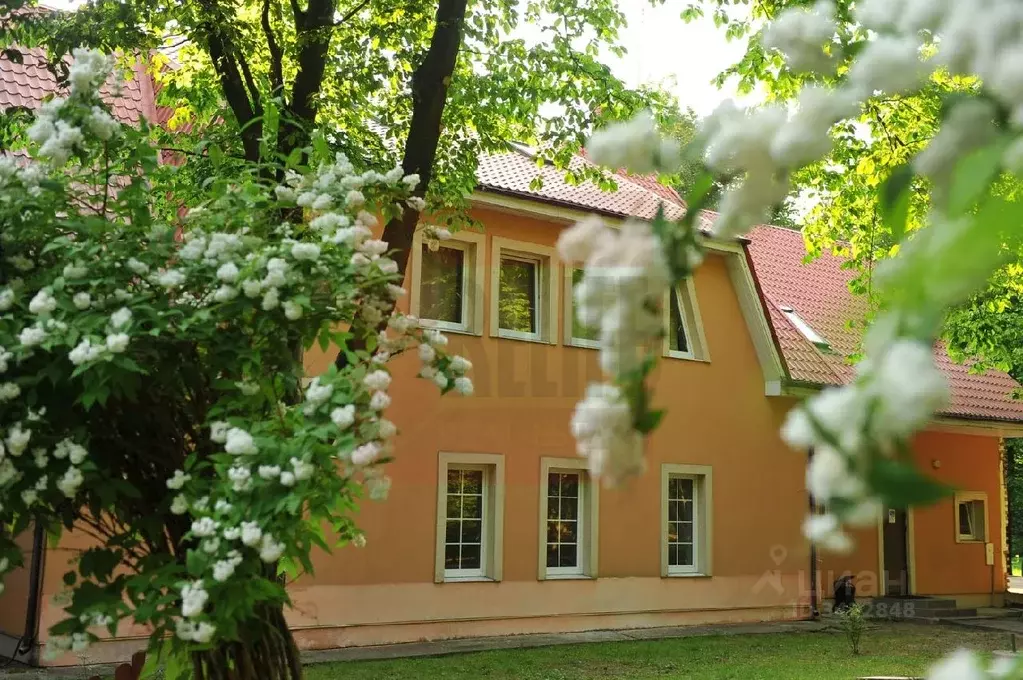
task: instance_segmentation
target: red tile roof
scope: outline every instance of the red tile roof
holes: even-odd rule
[[[5,58],[0,59],[0,110],[15,108],[33,109],[39,106],[46,97],[53,93],[66,96],[66,92],[57,92],[56,76],[47,68],[46,51],[40,48],[19,49],[23,56],[23,63],[17,63]],[[120,92],[115,94],[113,80],[102,88],[101,95],[111,106],[112,114],[123,123],[136,124],[142,116],[148,99],[151,106],[152,96],[146,97],[143,91],[144,85],[136,70],[135,76],[123,80],[120,85]]]
[[[685,204],[675,191],[657,184],[653,179],[631,176],[620,173],[614,176],[619,188],[615,192],[604,191],[590,181],[574,185],[566,181],[564,172],[552,166],[538,165],[530,154],[517,148],[504,153],[481,156],[476,176],[481,190],[529,198],[619,217],[653,218],[662,202],[668,218],[680,218],[684,212]],[[572,163],[575,168],[591,163],[585,159],[577,156]],[[540,188],[532,188],[531,184],[538,176],[543,180]]]
[[[750,234],[749,253],[789,376],[792,380],[817,385],[839,385],[851,379],[854,370],[846,358],[858,351],[862,331],[855,326],[864,318],[866,307],[864,298],[850,294],[848,283],[855,274],[852,270],[843,268],[844,260],[829,253],[805,263],[806,250],[802,234],[797,231],[770,226],[757,226]],[[935,345],[935,360],[948,377],[953,399],[944,414],[949,416],[991,420],[1023,421],[1023,402],[1011,398],[1011,394],[1019,385],[1007,375],[996,370],[974,375],[967,366],[953,362],[942,343]],[[806,339],[780,310],[787,305],[831,346],[831,352],[823,351]]]

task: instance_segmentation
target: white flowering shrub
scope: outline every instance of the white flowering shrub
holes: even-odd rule
[[[177,652],[191,652],[196,671],[277,664],[299,676],[296,653],[280,611],[288,596],[278,577],[279,565],[310,571],[310,550],[366,541],[351,519],[358,497],[383,498],[390,484],[383,472],[397,428],[385,415],[390,404],[388,358],[417,346],[423,374],[445,391],[470,394],[469,361],[446,352],[446,337],[392,311],[403,291],[386,243],[373,238],[374,215],[392,212],[419,180],[394,171],[360,173],[340,154],[310,171],[289,170],[281,186],[264,179],[267,170],[209,181],[204,204],[182,209],[180,224],[163,223],[155,216],[157,155],[141,131],[118,126],[96,93],[111,73],[111,60],[96,52],[76,51],[68,98],[48,101],[29,132],[31,159],[0,158],[0,402],[0,576],[22,563],[14,538],[35,521],[57,535],[63,528],[96,537],[65,577],[67,618],[51,629],[50,652],[78,651],[125,619],[151,628],[153,646],[166,635]],[[341,346],[348,361],[307,381],[300,352],[312,344]]]
[[[926,0],[862,0],[853,7],[853,36],[839,40],[835,6],[827,0],[784,10],[761,35],[765,47],[781,52],[790,70],[814,73],[826,85],[804,87],[792,107],[779,102],[744,111],[729,101],[708,118],[696,143],[702,147],[707,173],[688,199],[689,213],[674,226],[658,218],[651,230],[629,225],[612,237],[590,219],[565,232],[560,244],[563,257],[586,263],[586,275],[575,291],[576,302],[601,329],[602,364],[611,382],[591,387],[572,421],[580,453],[590,458],[592,471],[615,481],[642,469],[642,439],[656,424],[645,379],[657,357],[649,348],[659,335],[652,320],[657,301],[699,262],[699,246],[691,226],[714,178],[728,182],[712,232],[725,238],[741,235],[788,196],[792,173],[829,155],[833,125],[856,116],[871,96],[899,97],[925,88],[932,77],[960,77],[980,83],[972,93],[956,93],[944,102],[940,132],[908,163],[877,189],[888,228],[901,240],[898,256],[877,266],[873,279],[882,309],[864,337],[863,358],[850,385],[824,390],[789,414],[782,437],[799,452],[814,451],[807,472],[807,489],[828,507],[828,514],[807,517],[804,533],[827,549],[844,552],[853,546],[842,525],[873,526],[885,505],[903,506],[934,501],[949,491],[914,468],[908,442],[949,401],[949,385],[933,361],[932,345],[941,332],[946,311],[982,287],[1009,253],[1018,252],[1023,211],[1016,188],[1023,169],[1023,32],[1023,4],[1012,0],[981,0],[955,3]],[[670,158],[648,118],[601,131],[590,143],[593,161],[640,172],[671,171]],[[965,652],[934,668],[930,678],[1011,677],[1013,662],[1000,662],[988,670]],[[925,227],[906,236],[913,182],[930,190]],[[651,311],[622,331],[620,309]],[[847,69],[836,70],[844,55],[852,58]],[[646,359],[634,369],[637,351]]]

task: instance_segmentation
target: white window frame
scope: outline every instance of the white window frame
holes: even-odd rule
[[[692,277],[687,277],[676,287],[676,296],[681,307],[679,312],[688,343],[688,351],[671,350],[670,346],[672,329],[670,324],[671,318],[670,310],[671,298],[670,291],[665,293],[663,300],[663,308],[664,338],[662,351],[663,357],[709,362],[710,358],[698,304],[695,286]]]
[[[557,344],[557,315],[560,286],[557,285],[557,264],[554,248],[493,236],[491,257],[490,324],[490,336],[547,344]],[[499,328],[499,304],[501,263],[502,257],[536,263],[536,321],[537,329],[535,333],[529,333]]]
[[[565,264],[564,269],[564,317],[563,322],[564,336],[563,341],[566,346],[594,349],[599,349],[600,344],[598,339],[576,338],[573,334],[573,329],[575,318],[575,305],[573,285],[573,272],[583,268]]]
[[[598,574],[599,537],[599,484],[594,483],[589,474],[587,461],[575,458],[542,457],[540,466],[538,568],[538,580],[575,579],[589,579],[596,578]],[[578,564],[576,568],[546,567],[548,497],[547,493],[548,477],[551,472],[579,473],[580,479],[580,491],[577,534],[578,538]]]
[[[989,533],[988,511],[987,494],[983,492],[956,492],[954,498],[954,529],[957,543],[987,543]],[[965,503],[972,503],[979,502],[982,509],[981,526],[974,528],[974,534],[960,534],[959,514],[960,506]],[[978,530],[982,533],[978,536]]]
[[[503,573],[504,476],[504,456],[499,454],[439,452],[438,457],[437,506],[436,515],[435,572],[435,583],[478,581],[501,581]],[[481,568],[477,570],[447,570],[444,563],[447,514],[447,473],[449,468],[464,469],[482,469],[484,473],[483,512],[483,522],[481,538]]]
[[[484,248],[486,238],[485,234],[463,230],[453,233],[451,239],[441,242],[440,247],[462,250],[465,254],[463,258],[462,289],[462,322],[458,323],[429,319],[421,317],[421,304],[422,249],[425,243],[423,230],[419,229],[414,235],[412,247],[412,275],[410,303],[410,314],[420,317],[421,326],[439,329],[450,332],[470,334],[480,336],[483,332],[485,264]]]
[[[711,466],[663,463],[661,467],[661,577],[683,577],[708,576],[712,575],[713,517],[713,474]],[[694,564],[690,566],[669,565],[669,550],[668,533],[669,527],[668,494],[669,480],[673,478],[689,478],[694,480],[694,497],[693,532]]]

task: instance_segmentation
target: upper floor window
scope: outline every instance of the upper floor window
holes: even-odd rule
[[[473,232],[456,232],[451,239],[431,248],[417,232],[413,245],[413,276],[410,312],[420,318],[424,325],[451,331],[478,334],[482,333],[483,301],[483,270],[482,245],[486,236]]]
[[[565,285],[565,317],[564,322],[565,334],[564,341],[566,345],[595,348],[599,347],[599,329],[586,326],[578,318],[575,311],[574,288],[582,281],[584,274],[583,269],[566,266]]]
[[[493,237],[491,309],[491,335],[502,337],[541,342],[553,342],[556,323],[554,312],[557,306],[557,288],[554,284],[555,267],[552,248]]]
[[[676,287],[671,288],[665,300],[665,320],[666,326],[665,333],[664,356],[689,359],[710,360],[703,333],[702,322],[696,300],[695,288],[691,278],[687,278]]]

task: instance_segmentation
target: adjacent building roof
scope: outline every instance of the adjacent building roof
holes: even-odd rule
[[[46,51],[40,48],[21,49],[22,64],[5,57],[0,60],[0,111],[15,108],[36,109],[46,97],[57,91],[57,78],[47,67]],[[154,105],[151,80],[148,76],[138,77],[145,72],[137,69],[134,77],[125,80],[119,85],[120,91],[115,93],[115,89],[110,83],[101,89],[101,94],[111,107],[113,115],[123,123],[135,124],[145,115],[148,119],[150,112],[145,109]]]
[[[801,232],[772,226],[759,226],[750,231],[748,249],[767,313],[770,318],[790,379],[812,385],[838,385],[848,382],[855,372],[848,358],[858,352],[866,308],[865,298],[851,294],[848,285],[855,272],[843,267],[844,259],[828,253],[809,261]],[[952,361],[943,345],[939,343],[935,347],[935,360],[948,377],[952,391],[951,403],[944,413],[949,416],[976,419],[1018,421],[1023,420],[1023,402],[1010,398],[1018,384],[1003,372],[971,373],[969,367]],[[790,309],[829,344],[830,350],[818,347],[792,321],[785,309]]]
[[[806,247],[800,232],[771,226],[757,226],[749,235],[748,251],[765,308],[791,381],[814,386],[839,385],[849,381],[855,372],[848,358],[858,351],[862,329],[855,325],[865,317],[865,300],[852,295],[847,285],[854,272],[843,267],[843,259],[827,253],[806,263]],[[661,205],[669,219],[683,216],[686,204],[677,193],[651,177],[639,177],[620,172],[615,175],[619,189],[605,192],[591,182],[571,184],[560,169],[538,163],[527,149],[512,147],[508,152],[481,157],[478,172],[479,189],[618,217],[653,218]],[[953,397],[946,415],[987,420],[1023,421],[1023,403],[1010,397],[1017,384],[1007,375],[996,370],[974,375],[967,367],[953,362],[940,344],[935,347],[936,360],[951,382]],[[56,79],[46,67],[42,50],[25,50],[24,64],[0,58],[0,110],[15,107],[36,108],[56,87]],[[118,119],[130,125],[144,117],[159,125],[170,114],[156,106],[152,78],[139,68],[134,77],[125,81],[118,93],[108,86],[103,91]],[[700,214],[701,226],[709,226],[717,215],[710,212]],[[576,167],[590,162],[580,156],[573,161]]]

